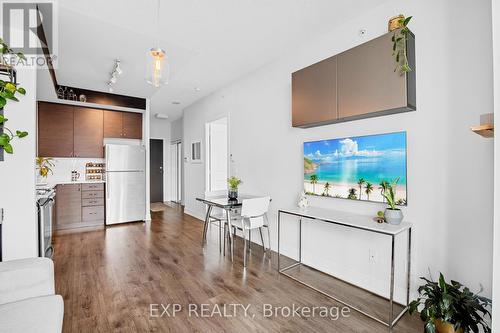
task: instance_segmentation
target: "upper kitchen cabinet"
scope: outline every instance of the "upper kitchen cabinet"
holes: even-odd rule
[[[337,90],[336,86],[337,68],[337,57],[332,57],[293,73],[292,76],[292,125],[296,127],[319,125],[330,122],[333,119],[337,119]]]
[[[104,137],[109,138],[122,138],[123,119],[122,112],[118,111],[113,111],[105,110],[103,111],[104,119]]]
[[[98,109],[94,109],[79,107],[74,107],[74,157],[104,157],[103,148],[103,111]]]
[[[104,111],[104,137],[109,138],[121,138],[138,139],[142,139],[142,114],[140,113],[125,112],[113,111]]]
[[[401,74],[398,70],[394,71],[396,65],[392,53],[392,41],[393,31],[382,36],[296,72],[292,74],[292,126],[297,127],[311,127],[315,126],[416,110],[415,75],[415,39],[412,33],[408,36],[406,48],[408,60],[412,71]]]
[[[131,139],[142,139],[142,114],[140,113],[123,112],[123,137]]]
[[[73,157],[74,139],[74,116],[73,107],[65,105],[52,103],[38,102],[38,156],[57,157]]]
[[[392,53],[392,33],[388,33],[369,42],[349,50],[338,55],[338,83],[339,119],[348,120],[396,113],[415,110],[415,76],[414,71],[403,75],[398,70],[394,71],[396,65]],[[414,70],[413,51],[413,44],[409,49],[410,59],[410,67]],[[409,43],[414,44],[413,36],[409,36]]]

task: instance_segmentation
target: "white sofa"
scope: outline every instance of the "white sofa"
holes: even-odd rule
[[[32,258],[26,259],[0,262],[0,332],[8,332],[12,333],[23,332],[37,332],[44,333],[61,332],[63,323],[64,307],[63,300],[60,295],[55,295],[53,261],[47,258]]]

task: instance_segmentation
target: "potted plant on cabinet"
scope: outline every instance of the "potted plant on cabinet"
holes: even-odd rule
[[[462,333],[479,332],[479,327],[482,327],[483,331],[487,333],[491,333],[491,329],[485,319],[486,315],[491,318],[491,314],[487,308],[491,305],[491,300],[478,295],[482,290],[475,294],[460,283],[452,280],[450,284],[445,281],[444,276],[440,274],[439,281],[435,282],[422,277],[426,283],[418,288],[418,292],[420,297],[410,303],[409,308],[409,314],[419,312],[421,318],[425,323],[424,333]],[[417,309],[421,306],[423,306],[420,311]]]
[[[228,196],[230,200],[236,200],[238,196],[238,187],[243,183],[242,180],[241,180],[234,176],[230,176],[232,177],[228,178],[228,186],[229,184]]]
[[[400,224],[403,219],[403,214],[400,209],[396,207],[397,203],[396,198],[397,184],[400,178],[396,178],[391,184],[386,184],[386,187],[382,193],[382,194],[386,201],[389,206],[385,209],[384,216],[387,223],[391,224],[396,225]]]

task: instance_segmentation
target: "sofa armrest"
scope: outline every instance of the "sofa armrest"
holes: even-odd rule
[[[27,259],[15,260],[0,263],[0,304],[8,303],[39,296],[54,295],[55,291],[54,282],[54,269],[52,260],[47,258],[31,258]]]

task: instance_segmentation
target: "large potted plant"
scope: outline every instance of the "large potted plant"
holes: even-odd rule
[[[403,214],[401,210],[397,206],[396,196],[397,188],[397,184],[400,178],[398,178],[388,185],[386,182],[383,190],[382,195],[385,199],[389,207],[385,208],[384,216],[387,223],[391,224],[396,225],[400,224],[403,219]]]
[[[241,180],[234,176],[232,176],[228,178],[228,188],[229,186],[228,192],[228,196],[230,200],[236,200],[238,196],[238,187],[243,183],[242,180]]]
[[[424,333],[478,333],[481,326],[485,333],[491,333],[491,329],[485,319],[487,316],[491,318],[491,314],[488,309],[491,305],[491,300],[487,298],[477,295],[482,292],[482,288],[478,293],[474,293],[460,283],[452,280],[448,283],[445,281],[444,276],[440,273],[439,281],[435,282],[422,277],[426,283],[418,288],[419,298],[411,302],[409,306],[409,314],[419,312],[421,320],[425,322]]]

